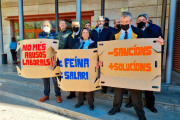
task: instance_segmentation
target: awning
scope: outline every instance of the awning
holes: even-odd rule
[[[37,19],[55,19],[55,14],[39,14],[37,15],[24,15],[24,20],[29,20],[34,19],[32,20]],[[65,13],[59,13],[59,19],[71,19],[76,18],[76,12],[69,12]],[[81,13],[81,17],[85,17],[94,16],[94,11],[82,11]],[[19,16],[8,16],[8,17],[4,19],[6,20],[10,20],[11,21],[15,20],[19,20]]]

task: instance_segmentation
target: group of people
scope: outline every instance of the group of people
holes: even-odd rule
[[[87,22],[84,28],[80,29],[80,23],[76,20],[72,21],[72,32],[66,29],[67,28],[67,24],[65,20],[60,20],[59,24],[60,30],[57,34],[53,31],[53,27],[51,21],[44,21],[41,28],[43,32],[39,34],[38,38],[40,39],[44,38],[51,39],[55,39],[59,40],[59,49],[89,49],[97,47],[97,42],[101,41],[118,40],[123,40],[141,38],[157,38],[157,41],[162,45],[164,45],[164,41],[161,34],[161,28],[158,26],[149,22],[148,15],[146,14],[140,14],[137,19],[136,26],[132,25],[133,21],[132,14],[128,12],[123,12],[120,19],[114,20],[114,27],[109,27],[109,19],[102,16],[98,16],[96,27],[91,29],[91,23]],[[140,120],[146,120],[145,113],[143,109],[143,103],[142,94],[143,94],[141,90],[137,90],[129,89],[130,95],[130,103],[127,104],[128,108],[133,106]],[[122,104],[123,98],[123,88],[114,88],[114,96],[113,107],[108,113],[109,115],[113,115],[118,112],[120,112],[120,108]],[[87,95],[89,106],[89,110],[94,110],[94,95],[93,91],[91,92],[78,92],[78,101],[74,108],[78,108],[83,105]],[[147,106],[151,111],[156,113],[157,110],[154,106],[155,102],[155,98],[152,91],[145,91],[145,97],[147,102]],[[43,102],[49,99],[50,89],[50,78],[43,78],[44,86],[44,96],[38,102]],[[62,102],[60,88],[58,87],[57,80],[54,76],[53,78],[54,86],[58,104]],[[76,97],[76,92],[72,90],[66,99],[71,99]],[[102,93],[107,93],[107,87],[103,86]],[[103,64],[100,60],[96,67],[97,69]]]

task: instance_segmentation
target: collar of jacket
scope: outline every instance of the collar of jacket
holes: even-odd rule
[[[60,32],[64,33],[68,30],[65,29],[64,31],[60,30]]]
[[[75,36],[73,32],[72,35],[71,35],[74,40]],[[80,33],[80,30],[77,35],[76,35],[77,37]]]
[[[121,31],[120,29],[120,32],[116,33],[115,36],[115,40],[119,40],[120,39]],[[136,39],[138,35],[133,32],[133,31],[134,30],[132,26],[132,39]]]
[[[47,35],[51,36],[55,34],[53,31],[50,31],[50,33],[47,33],[43,31],[43,35],[47,36]]]
[[[87,39],[89,40],[89,44],[95,43],[94,42],[91,38]],[[80,42],[81,44],[84,40],[83,41],[80,37]]]
[[[96,30],[94,31],[98,32],[97,29],[99,27],[95,27],[95,28],[91,30]],[[105,29],[103,26],[102,31]]]

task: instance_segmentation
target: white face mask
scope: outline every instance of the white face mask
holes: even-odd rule
[[[44,28],[43,26],[43,31],[47,33],[50,32],[50,28],[46,26]]]
[[[99,25],[99,28],[103,28],[103,25]]]

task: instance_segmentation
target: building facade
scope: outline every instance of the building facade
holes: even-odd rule
[[[143,13],[147,13],[149,17],[153,22],[155,24],[161,26],[162,14],[163,0],[105,0],[105,14],[104,16],[110,18],[110,26],[114,26],[113,22],[116,18],[120,18],[122,12],[127,11],[131,12],[133,16],[133,25],[136,26],[136,20],[139,14]],[[24,18],[24,33],[25,39],[33,39],[38,37],[38,35],[41,31],[41,25],[43,20],[51,20],[55,25],[55,0],[23,0]],[[1,0],[2,17],[3,33],[3,39],[4,53],[6,53],[8,57],[8,63],[12,63],[12,59],[9,48],[9,44],[13,35],[19,41],[19,33],[18,12],[18,0]],[[82,15],[82,21],[81,25],[84,26],[85,22],[91,22],[92,26],[96,26],[97,17],[101,15],[101,0],[81,0],[82,4],[81,7]],[[71,21],[76,18],[76,0],[59,0],[59,19],[65,19],[68,24],[68,29],[71,30]],[[169,10],[169,6],[170,0],[167,0],[166,22],[165,29],[165,38],[164,36],[165,43],[165,52],[166,50],[167,36],[168,30]],[[166,51],[164,54],[164,60],[165,58]],[[18,58],[20,56],[18,52]],[[163,65],[165,65],[165,61],[164,63]]]

